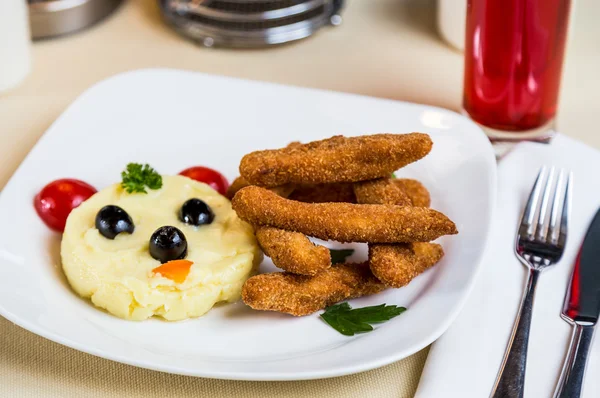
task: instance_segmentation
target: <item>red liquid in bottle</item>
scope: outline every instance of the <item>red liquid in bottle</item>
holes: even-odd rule
[[[463,106],[473,120],[485,126],[504,131],[524,131],[543,126],[555,117],[570,8],[570,0],[468,0],[465,57],[464,95]]]

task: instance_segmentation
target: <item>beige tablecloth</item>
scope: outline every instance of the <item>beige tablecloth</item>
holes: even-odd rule
[[[375,397],[409,397],[413,394],[426,357],[426,350],[394,364],[375,370],[356,375],[323,380],[288,382],[261,382],[227,381],[180,376],[136,368],[85,354],[49,341],[24,330],[0,317],[0,397],[59,397],[96,398],[129,397],[152,398],[180,397],[207,398],[328,397],[365,398],[365,394]]]
[[[37,140],[68,104],[93,83],[117,73],[138,68],[169,67],[348,92],[431,104],[459,110],[462,90],[462,54],[451,49],[439,39],[435,26],[435,3],[431,0],[349,0],[342,26],[323,30],[313,38],[291,45],[265,50],[221,50],[200,48],[184,40],[162,23],[154,0],[128,0],[113,16],[92,28],[72,36],[35,43],[33,72],[21,87],[0,97],[0,190]],[[357,375],[327,380],[295,382],[231,382],[170,375],[136,368],[93,357],[40,338],[0,318],[0,397],[187,397],[272,397],[290,396],[365,397],[412,397],[426,357],[426,350],[386,367]],[[600,147],[600,132],[594,122],[600,110],[600,47],[597,42],[600,37],[600,3],[593,0],[578,0],[565,69],[558,121],[560,131]]]

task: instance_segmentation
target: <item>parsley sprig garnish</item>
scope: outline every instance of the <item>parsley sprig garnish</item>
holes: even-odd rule
[[[340,333],[347,336],[352,336],[357,333],[362,333],[374,330],[371,324],[385,322],[403,313],[407,309],[404,307],[399,307],[395,305],[389,305],[383,304],[379,305],[354,309],[346,302],[327,307],[327,309],[320,316],[323,320]]]
[[[147,193],[146,188],[147,187],[154,190],[158,189],[162,187],[162,177],[151,167],[147,164],[129,163],[126,168],[126,170],[121,173],[122,179],[121,186],[125,189],[127,193],[132,193],[136,192],[143,193]]]
[[[333,265],[337,264],[344,263],[347,257],[351,256],[354,252],[354,249],[330,249],[331,260]]]

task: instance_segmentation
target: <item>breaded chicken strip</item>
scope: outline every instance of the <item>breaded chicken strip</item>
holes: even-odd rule
[[[354,184],[350,183],[336,183],[332,184],[296,185],[294,191],[287,197],[290,199],[308,203],[325,203],[334,202],[357,203],[355,192]],[[390,181],[404,192],[408,197],[412,206],[423,207],[429,207],[430,203],[430,196],[428,191],[419,181],[412,179],[390,179]],[[398,194],[399,202],[405,198],[403,194]],[[379,180],[369,180],[373,182]]]
[[[329,250],[322,246],[315,245],[304,235],[300,233],[287,231],[275,228],[256,226],[255,233],[258,241],[265,254],[270,257],[276,266],[290,272],[305,275],[313,275],[321,270],[331,266],[331,259]],[[249,183],[242,177],[238,177],[232,183],[227,192],[227,196],[231,198],[242,188],[249,186]],[[286,196],[291,189],[285,189],[289,186],[271,188],[270,190],[282,196]]]
[[[333,184],[297,185],[289,197],[289,199],[308,203],[322,203],[337,202],[356,203],[356,199],[354,193],[353,184],[349,183],[337,183]]]
[[[430,197],[428,190],[424,187],[422,183],[417,180],[411,179],[404,179],[392,179],[393,183],[395,184],[403,190],[411,200],[413,206],[420,207],[429,207],[431,202]]]
[[[234,197],[237,192],[243,188],[252,185],[242,177],[241,176],[236,178],[235,178],[231,184],[228,188],[226,193],[226,197],[230,200]]]
[[[411,280],[438,262],[445,255],[442,248],[439,244],[415,242],[415,243],[381,244],[369,244],[369,262],[370,268],[374,275],[387,286],[397,288],[407,285]],[[402,190],[411,203],[425,207],[429,205],[430,197],[426,188],[419,181],[406,179],[402,180],[390,179],[384,181],[380,180],[375,180],[368,182],[355,184],[354,188],[359,203],[370,203],[393,204],[404,198],[397,196],[395,191],[389,187],[391,183],[397,190]]]
[[[369,263],[372,273],[382,282],[387,286],[397,288],[407,285],[411,280],[426,270],[434,265],[443,257],[444,253],[442,248],[439,244],[431,243],[413,242],[415,243],[385,244],[381,244],[369,245]]]
[[[353,182],[389,176],[392,172],[420,159],[428,154],[432,147],[432,142],[428,134],[412,133],[410,134],[383,134],[355,137],[335,136],[331,138],[302,145],[293,145],[281,149],[256,151],[243,157],[240,164],[240,174],[253,185],[272,187],[291,183],[296,184],[307,184]]]
[[[226,193],[226,197],[231,200],[239,190],[246,187],[252,185],[246,181],[243,177],[237,177],[231,184],[228,188]],[[287,197],[293,192],[294,188],[292,185],[285,185],[269,188],[271,191],[283,197]]]
[[[264,253],[271,258],[274,264],[278,267],[291,273],[312,276],[331,266],[331,256],[328,248],[313,243],[303,234],[296,232],[292,232],[270,227],[258,226],[255,231],[257,239]]]
[[[250,307],[257,310],[276,311],[298,316],[308,315],[343,300],[374,294],[381,292],[385,287],[380,281],[375,278],[366,264],[340,264],[327,269],[312,277],[287,273],[277,273],[263,274],[251,277],[245,283],[242,289],[242,300]]]
[[[283,198],[266,189],[255,186],[250,186],[238,191],[232,202],[232,206],[240,218],[254,225],[270,226],[290,231],[298,232],[325,240],[336,240],[340,242],[359,242],[388,243],[422,241],[429,241],[444,235],[457,233],[455,224],[441,213],[427,208],[389,205],[366,205],[342,203],[321,203],[311,204],[294,201]]]
[[[372,180],[354,183],[353,188],[357,203],[366,204],[387,204],[403,206],[412,206],[412,202],[410,198],[400,186],[396,184],[392,178],[380,178]]]

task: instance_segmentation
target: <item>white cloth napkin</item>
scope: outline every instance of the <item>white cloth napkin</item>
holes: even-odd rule
[[[568,168],[574,173],[573,201],[567,247],[562,261],[543,272],[540,277],[535,299],[528,354],[525,397],[538,398],[551,397],[555,387],[570,340],[571,328],[560,316],[565,290],[568,284],[573,263],[591,219],[600,206],[600,152],[564,136],[558,136],[551,145],[528,143],[521,144],[500,162],[498,172],[498,189],[497,208],[490,241],[475,285],[461,313],[446,333],[434,343],[430,351],[415,398],[476,397],[488,397],[493,386],[508,340],[517,311],[526,277],[526,268],[519,263],[514,254],[514,242],[517,223],[539,168],[545,164]],[[594,398],[600,396],[600,332],[596,332],[587,369],[583,397]]]

